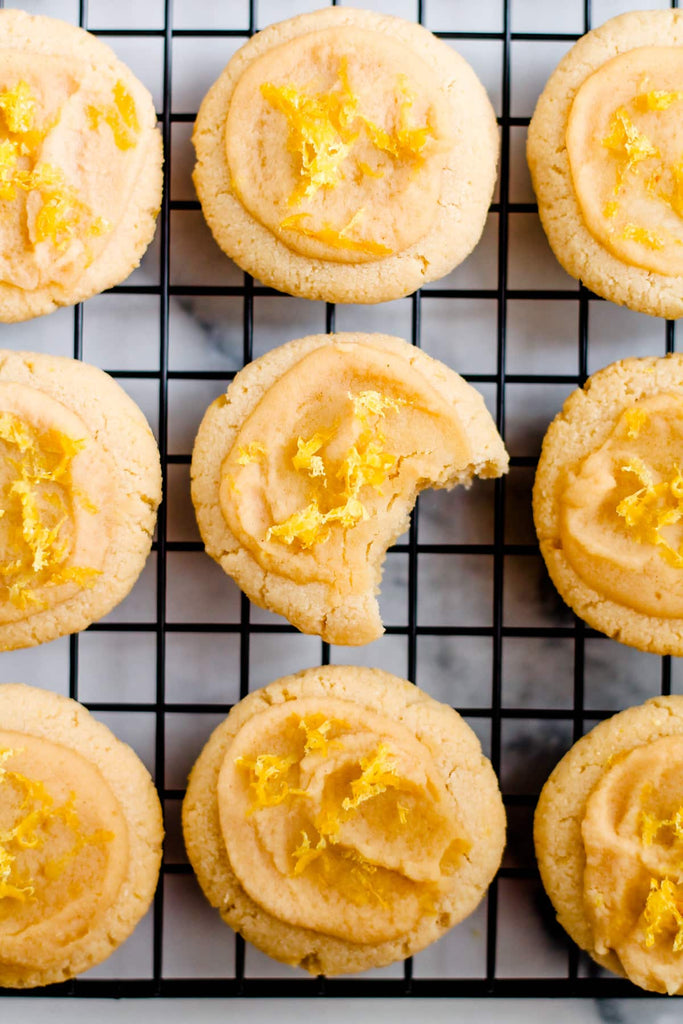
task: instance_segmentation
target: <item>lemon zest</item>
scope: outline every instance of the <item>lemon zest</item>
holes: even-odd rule
[[[369,800],[391,788],[396,789],[400,788],[400,780],[397,774],[396,762],[390,750],[386,744],[380,743],[377,749],[370,755],[360,760],[361,776],[351,782],[351,797],[346,797],[342,802],[342,808],[346,811],[357,808],[360,804]]]
[[[659,250],[663,248],[665,243],[661,236],[645,228],[629,222],[624,225],[622,232],[622,239],[635,241],[648,248],[654,250]]]
[[[297,440],[297,452],[292,458],[292,464],[297,471],[306,471],[312,477],[321,477],[325,478],[326,474],[324,463],[321,457],[317,454],[320,450],[330,439],[332,435],[331,431],[319,431],[306,441],[300,436]]]
[[[293,230],[301,234],[337,248],[379,256],[389,255],[393,251],[386,246],[369,239],[356,239],[349,237],[349,231],[355,228],[358,220],[364,212],[362,209],[357,211],[351,219],[342,229],[338,230],[328,223],[319,228],[311,229],[302,224],[304,219],[311,216],[309,213],[299,213],[293,214],[282,220],[280,224],[281,229]]]
[[[618,167],[614,195],[618,194],[628,173],[633,170],[637,171],[639,163],[651,157],[660,155],[659,151],[650,141],[644,133],[639,130],[630,117],[624,106],[615,111],[610,121],[609,134],[602,139],[602,145],[618,156],[620,162]]]
[[[237,463],[242,466],[262,460],[267,454],[265,446],[260,442],[254,441],[245,446],[239,446],[238,451]]]
[[[397,463],[397,457],[383,449],[387,439],[377,428],[377,420],[385,417],[388,411],[399,411],[406,403],[404,399],[387,397],[375,391],[368,390],[353,394],[348,391],[347,396],[352,405],[353,415],[362,428],[356,442],[348,448],[336,471],[326,466],[322,457],[316,455],[337,431],[318,432],[309,439],[297,438],[297,451],[292,460],[295,469],[306,472],[309,476],[322,478],[326,485],[329,480],[341,480],[344,487],[339,495],[328,497],[329,508],[325,511],[321,506],[321,495],[313,495],[305,507],[293,513],[284,521],[269,528],[265,540],[277,539],[288,545],[297,542],[305,549],[329,540],[331,524],[337,523],[344,529],[350,528],[369,518],[369,513],[359,497],[363,488],[369,486],[381,493],[384,484]]]
[[[641,832],[644,845],[651,846],[660,830],[666,828],[671,829],[676,839],[683,840],[683,806],[680,806],[671,819],[659,819],[654,815],[643,812],[641,819]]]
[[[641,408],[637,406],[632,406],[625,411],[624,418],[628,429],[627,433],[629,438],[634,439],[638,437],[643,427],[646,423],[648,418],[646,412]]]
[[[16,472],[16,478],[7,484],[4,495],[0,495],[2,520],[7,522],[9,559],[0,564],[0,588],[6,588],[8,599],[19,608],[41,605],[35,594],[36,589],[71,582],[90,587],[101,574],[97,569],[67,565],[71,546],[62,533],[69,518],[69,507],[63,493],[68,488],[71,461],[87,442],[80,439],[73,439],[55,429],[41,433],[11,413],[0,413],[0,439],[11,449],[5,458]],[[88,502],[86,506],[90,512],[97,509]]]
[[[3,115],[7,130],[12,133],[25,133],[33,129],[35,122],[35,110],[36,104],[31,89],[25,81],[21,80],[13,88],[0,92],[0,109]]]
[[[79,817],[75,809],[75,794],[71,793],[69,797],[63,804],[56,806],[53,798],[42,781],[30,778],[22,773],[7,768],[6,763],[20,751],[12,749],[0,750],[0,784],[12,783],[21,789],[23,796],[20,809],[24,813],[11,828],[0,831],[0,899],[9,898],[22,902],[35,897],[37,881],[32,879],[25,880],[14,877],[18,852],[24,849],[43,849],[48,838],[51,822],[60,821],[73,833],[74,840],[70,849],[60,857],[46,861],[43,867],[43,874],[48,881],[56,880],[80,852],[88,845],[100,845],[115,838],[114,833],[105,829],[98,829],[86,836],[82,832]]]
[[[659,111],[668,109],[674,103],[683,99],[683,92],[678,91],[652,90],[637,95],[634,100],[635,105],[641,110],[646,111]]]
[[[254,795],[248,814],[264,808],[278,806],[294,796],[307,797],[305,790],[291,787],[286,779],[292,767],[298,762],[293,756],[282,757],[278,755],[262,754],[253,759],[242,756],[235,759],[235,764],[250,771],[251,775],[250,786]]]
[[[107,124],[112,133],[116,146],[122,150],[130,149],[136,145],[140,129],[135,102],[122,81],[118,80],[113,87],[113,103],[103,107],[89,105],[86,111],[90,129],[96,131],[101,123]]]
[[[683,475],[677,466],[670,479],[656,484],[651,472],[639,458],[634,458],[621,467],[622,471],[634,474],[643,486],[620,501],[616,509],[618,515],[622,517],[636,542],[656,545],[662,558],[675,568],[683,568],[683,549],[677,551],[660,532],[662,528],[675,524],[683,517]]]
[[[342,727],[346,724],[336,719],[325,719],[320,714],[303,718],[299,722],[299,727],[305,734],[304,754],[319,753],[322,757],[327,757],[330,749],[339,749],[342,745],[338,740],[330,738],[329,734],[334,727]]]
[[[320,857],[327,846],[327,840],[321,835],[315,847],[312,847],[309,837],[306,831],[302,830],[301,834],[302,838],[302,843],[291,853],[295,861],[293,872],[295,876],[300,875],[309,865]]]
[[[673,942],[673,952],[683,951],[683,889],[670,879],[664,877],[660,882],[653,878],[650,882],[650,889],[644,909],[644,918],[647,926],[645,930],[645,946],[650,949],[655,943],[658,933],[664,931],[671,932],[674,927],[676,932]]]

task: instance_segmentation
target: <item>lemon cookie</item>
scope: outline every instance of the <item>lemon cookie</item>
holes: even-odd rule
[[[499,865],[505,840],[505,815],[496,777],[472,730],[455,711],[403,680],[376,669],[329,665],[285,677],[243,699],[213,733],[192,770],[183,807],[183,830],[190,860],[206,896],[228,924],[269,955],[318,975],[354,972],[405,958],[433,941],[476,909]]]
[[[152,237],[161,200],[162,176],[162,146],[151,94],[105,44],[83,30],[54,19],[6,9],[0,15],[0,321],[25,320],[83,300],[122,281],[139,262]]]
[[[470,484],[474,476],[496,477],[507,471],[508,456],[480,394],[454,372],[403,340],[383,335],[347,334],[310,336],[279,347],[244,368],[206,412],[195,441],[192,463],[192,496],[206,549],[255,603],[286,616],[298,629],[337,644],[362,644],[377,638],[383,631],[376,598],[386,549],[408,526],[409,515],[419,490]]]
[[[683,315],[683,135],[681,129],[683,58],[683,11],[653,10],[623,14],[587,34],[569,51],[550,78],[538,102],[529,128],[527,154],[541,219],[554,254],[568,273],[584,282],[594,293],[643,313],[674,318]]]
[[[496,119],[484,88],[462,57],[420,25],[368,11],[332,7],[276,24],[257,34],[235,54],[201,104],[193,136],[197,157],[194,179],[205,217],[219,246],[244,269],[268,285],[304,298],[368,304],[398,298],[447,273],[469,254],[481,235],[494,187],[499,144]]]
[[[161,809],[152,780],[135,753],[75,701],[23,684],[0,684],[0,986],[26,988],[64,981],[106,959],[131,933],[152,902],[159,871],[163,833]]]
[[[570,396],[546,433],[533,491],[534,517],[542,554],[553,582],[566,602],[593,627],[626,644],[657,653],[683,655],[683,483],[681,455],[683,440],[683,355],[660,358],[627,359],[601,370]]]
[[[62,357],[0,350],[0,650],[31,646],[82,629],[107,613],[126,596],[140,573],[150,549],[161,491],[158,447],[142,412],[111,377],[93,366]]]
[[[645,989],[672,994],[683,993],[683,696],[657,697],[641,706],[630,708],[603,722],[576,743],[555,768],[542,791],[536,811],[534,829],[536,852],[543,883],[562,924],[574,941],[602,965]]]

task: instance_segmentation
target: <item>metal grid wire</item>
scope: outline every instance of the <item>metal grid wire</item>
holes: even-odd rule
[[[565,625],[508,625],[504,620],[504,566],[510,557],[528,559],[539,554],[534,543],[509,543],[506,534],[506,480],[495,481],[492,543],[420,543],[417,507],[407,540],[392,550],[407,557],[407,625],[389,626],[386,634],[403,636],[407,644],[407,674],[413,682],[417,677],[419,637],[480,637],[492,643],[489,699],[462,711],[470,721],[490,723],[490,757],[497,774],[501,768],[501,733],[507,721],[530,719],[568,724],[568,742],[576,741],[593,721],[611,715],[616,708],[584,708],[586,641],[600,638],[577,618]],[[490,209],[498,215],[497,278],[496,288],[430,288],[411,296],[411,343],[420,346],[424,304],[439,299],[491,300],[496,303],[496,372],[468,374],[469,381],[495,389],[495,419],[504,436],[507,384],[576,387],[584,382],[588,374],[589,312],[595,298],[585,288],[511,289],[508,285],[508,245],[511,214],[535,214],[535,203],[510,202],[511,129],[526,127],[530,118],[511,116],[511,46],[515,42],[571,43],[580,34],[511,32],[511,0],[502,0],[502,29],[498,31],[447,31],[435,33],[449,40],[490,40],[502,47],[500,199]],[[225,976],[183,978],[164,976],[164,890],[170,876],[191,874],[188,863],[165,862],[153,910],[151,974],[143,979],[82,979],[28,994],[79,997],[166,996],[528,996],[606,996],[643,995],[629,984],[586,965],[577,950],[556,929],[555,940],[564,950],[565,971],[534,977],[535,951],[529,953],[529,977],[501,977],[497,965],[500,879],[539,884],[532,858],[525,864],[504,865],[490,889],[486,906],[485,970],[480,977],[416,977],[411,959],[405,962],[403,976],[326,979],[249,977],[245,969],[245,944],[237,936],[233,963],[226,964]],[[159,223],[159,279],[154,285],[128,283],[111,290],[118,295],[145,295],[158,299],[158,370],[109,370],[117,379],[147,379],[158,385],[159,443],[166,482],[170,467],[189,464],[189,455],[168,454],[169,381],[229,381],[235,374],[224,370],[186,371],[169,369],[170,303],[176,298],[231,297],[242,302],[242,363],[253,359],[255,299],[275,294],[245,275],[238,286],[188,286],[170,282],[171,211],[199,211],[197,201],[171,199],[171,125],[194,121],[195,112],[175,112],[171,104],[173,42],[180,37],[235,37],[238,44],[256,31],[256,0],[248,2],[248,24],[233,29],[174,28],[173,0],[164,0],[163,27],[94,29],[100,37],[159,37],[163,46],[163,105],[158,115],[165,146],[164,197]],[[91,626],[88,633],[120,632],[122,641],[136,632],[155,636],[156,688],[153,702],[100,701],[86,703],[95,713],[153,714],[155,721],[154,763],[161,796],[167,807],[183,798],[183,789],[164,787],[166,720],[176,715],[226,714],[230,703],[194,703],[189,700],[181,704],[166,699],[167,638],[175,633],[236,634],[239,642],[239,697],[249,692],[252,637],[296,632],[286,624],[252,621],[249,601],[241,594],[238,622],[167,621],[167,555],[176,552],[200,552],[201,543],[167,540],[167,502],[159,510],[156,550],[156,621],[105,621]],[[578,303],[578,373],[505,373],[509,300]],[[491,625],[431,625],[418,619],[418,562],[428,555],[488,556],[493,565]],[[503,646],[506,639],[569,642],[573,645],[573,692],[570,707],[509,705],[502,700]],[[536,793],[504,792],[512,842],[522,828],[528,832]],[[69,694],[79,698],[79,635],[69,637]],[[73,317],[73,357],[83,356],[84,309],[77,305]],[[661,658],[660,692],[671,693],[672,680],[671,658]],[[512,470],[532,471],[536,457],[517,454],[511,461]],[[665,324],[665,351],[674,351],[674,324]],[[591,28],[591,0],[583,0],[583,32]],[[325,313],[326,330],[335,330],[336,310],[328,303]],[[79,0],[79,23],[88,29],[88,0]],[[425,0],[416,0],[416,19],[425,22]],[[548,931],[552,915],[540,896],[536,908],[546,915]],[[329,664],[330,647],[323,642],[319,658]],[[40,3],[40,13],[59,13]],[[553,322],[547,323],[548,338],[553,339]]]

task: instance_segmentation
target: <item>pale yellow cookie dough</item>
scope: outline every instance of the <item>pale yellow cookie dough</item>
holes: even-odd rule
[[[484,89],[469,65],[450,47],[422,27],[398,18],[345,7],[330,7],[267,27],[236,53],[202,102],[193,137],[198,159],[193,176],[205,216],[218,244],[238,265],[269,286],[306,298],[340,302],[371,303],[394,299],[446,274],[469,254],[481,235],[495,182],[499,142],[495,116]]]
[[[625,14],[610,20],[581,38],[554,70],[538,102],[528,132],[527,155],[542,222],[555,256],[569,274],[579,279],[596,294],[640,312],[677,319],[683,314],[683,139],[681,128],[683,57],[683,11],[653,10]]]
[[[74,700],[21,684],[0,684],[0,986],[26,988],[62,982],[103,961],[129,936],[152,902],[159,872],[163,834],[161,807],[152,780],[136,754]]]
[[[162,187],[162,144],[151,95],[109,47],[84,30],[48,17],[34,16],[18,10],[1,10],[0,15],[0,321],[18,321],[49,313],[59,306],[74,304],[121,282],[137,266],[154,233]]]
[[[683,731],[683,696],[657,697],[641,706],[632,707],[603,722],[576,743],[557,766],[543,788],[535,814],[534,831],[536,851],[543,884],[557,912],[558,920],[575,942],[602,965],[645,989],[672,994],[683,992]]]
[[[161,492],[161,474],[157,446],[143,413],[112,378],[97,368],[75,360],[41,354],[0,350],[0,650],[31,646],[84,628],[107,613],[126,596],[141,572],[150,549]]]
[[[183,828],[189,857],[206,896],[228,924],[269,955],[315,974],[341,974],[388,964],[419,951],[473,911],[483,897],[500,862],[505,838],[505,814],[495,775],[473,732],[457,713],[404,680],[378,670],[348,666],[326,666],[285,677],[243,699],[213,733],[192,770],[183,807]]]
[[[683,466],[680,455],[683,442],[683,356],[677,354],[663,358],[628,359],[601,370],[589,379],[584,388],[572,393],[546,433],[536,475],[533,496],[534,517],[541,551],[550,575],[562,597],[589,625],[630,646],[660,654],[683,655]]]
[[[244,368],[206,412],[195,441],[192,463],[192,497],[206,550],[255,603],[285,616],[299,629],[339,644],[364,644],[380,636],[383,630],[376,598],[386,549],[406,528],[417,493],[427,487],[444,488],[470,484],[474,476],[495,477],[507,472],[508,456],[480,394],[453,371],[403,340],[383,335],[347,334],[308,336],[275,349]]]

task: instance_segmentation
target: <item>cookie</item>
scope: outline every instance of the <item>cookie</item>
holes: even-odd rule
[[[26,988],[62,982],[105,960],[129,935],[150,906],[157,883],[163,834],[161,808],[152,780],[136,754],[77,702],[44,690],[20,684],[0,684],[0,986]]]
[[[256,34],[234,55],[201,104],[193,136],[197,159],[193,178],[205,217],[219,246],[244,270],[271,287],[302,297],[337,302],[372,303],[398,298],[449,272],[471,252],[481,235],[495,183],[499,140],[495,115],[482,84],[461,56],[421,26],[393,17],[355,9],[331,7],[275,24]]]
[[[643,705],[628,709],[601,723],[577,742],[558,764],[543,788],[535,814],[534,837],[541,878],[561,923],[573,940],[601,965],[648,990],[675,994],[683,992],[683,855],[683,696],[656,697]]]
[[[192,497],[206,550],[237,583],[253,602],[285,616],[299,629],[335,644],[364,644],[380,636],[383,630],[376,597],[386,550],[409,526],[409,515],[417,495],[424,487],[445,488],[470,484],[474,476],[495,477],[507,472],[508,456],[480,394],[453,371],[402,340],[381,334],[312,335],[277,348],[245,367],[206,412],[195,440],[191,469]]]
[[[676,10],[653,10],[623,14],[582,37],[557,66],[541,95],[529,127],[527,153],[541,220],[555,255],[566,271],[600,296],[643,313],[674,318],[683,315],[683,169],[679,126],[683,101],[680,83],[683,72],[683,13]]]
[[[183,828],[188,855],[207,898],[231,927],[272,957],[315,973],[331,975],[359,971],[401,960],[431,943],[476,909],[499,865],[505,840],[505,815],[496,777],[473,731],[452,708],[439,703],[406,681],[381,671],[356,666],[325,666],[286,677],[244,698],[215,730],[192,770],[183,807]]]
[[[659,654],[683,655],[683,480],[680,453],[683,440],[683,356],[678,354],[660,358],[629,359],[611,365],[592,376],[583,388],[571,394],[545,436],[533,491],[534,516],[541,552],[553,582],[568,605],[591,626],[628,645]]]
[[[22,321],[83,300],[121,282],[137,266],[154,233],[162,187],[162,145],[151,95],[109,47],[84,30],[48,17],[30,15],[18,10],[0,10],[0,322]]]
[[[112,378],[97,368],[72,359],[0,349],[0,651],[32,646],[84,628],[107,613],[127,595],[141,572],[150,549],[161,492],[161,474],[157,446],[143,413]]]

